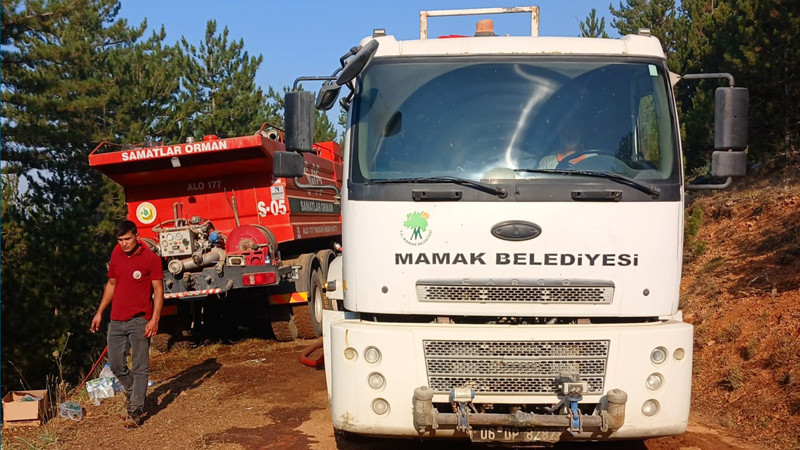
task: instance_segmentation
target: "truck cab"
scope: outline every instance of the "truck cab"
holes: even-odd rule
[[[521,36],[495,36],[479,26],[480,36],[402,41],[380,32],[362,41],[363,53],[351,62],[363,67],[352,80],[339,80],[353,91],[343,102],[349,111],[344,147],[346,188],[342,190],[343,255],[330,266],[326,295],[334,300],[335,310],[325,312],[323,323],[327,382],[334,430],[367,435],[520,443],[643,438],[683,433],[688,423],[692,366],[692,325],[683,322],[678,300],[682,261],[684,180],[679,125],[673,91],[676,75],[670,74],[660,42],[646,33],[610,39]],[[734,173],[732,156],[721,155],[728,168],[716,171],[723,176]],[[538,7],[527,11],[538,22]]]

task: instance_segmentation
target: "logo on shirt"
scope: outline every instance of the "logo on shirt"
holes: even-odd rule
[[[138,280],[142,277],[142,273],[138,270],[137,270],[133,272],[133,278],[137,280]]]

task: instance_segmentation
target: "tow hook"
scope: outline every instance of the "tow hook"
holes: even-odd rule
[[[457,423],[456,427],[458,431],[465,432],[469,429],[469,421],[468,417],[469,413],[468,407],[476,395],[473,389],[466,387],[452,388],[449,395],[449,400],[452,405],[457,416]]]
[[[582,430],[581,414],[578,408],[578,404],[582,399],[582,393],[588,391],[588,383],[581,381],[579,374],[571,373],[567,374],[561,374],[560,380],[562,383],[562,388],[566,398],[562,401],[569,404],[568,414],[570,418],[570,422],[569,431],[574,435],[579,434]]]
[[[624,425],[627,394],[620,389],[611,389],[606,396],[606,406],[596,414],[581,414],[579,404],[582,400],[582,394],[588,391],[587,383],[579,381],[571,376],[565,379],[559,378],[564,393],[559,402],[551,407],[542,407],[546,413],[530,413],[512,408],[509,413],[479,413],[473,403],[476,394],[472,388],[464,387],[451,389],[449,399],[453,413],[438,412],[433,403],[434,391],[427,386],[420,386],[414,390],[413,401],[413,417],[414,427],[421,435],[427,432],[433,432],[441,427],[453,427],[462,432],[468,432],[473,426],[484,427],[543,428],[558,428],[570,431],[574,435],[585,432],[584,428],[597,429],[603,433],[616,432]]]

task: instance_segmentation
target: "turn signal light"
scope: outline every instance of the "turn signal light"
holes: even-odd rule
[[[262,273],[250,273],[242,275],[242,284],[245,286],[251,286],[268,285],[275,284],[277,280],[277,274],[274,272],[264,272]]]

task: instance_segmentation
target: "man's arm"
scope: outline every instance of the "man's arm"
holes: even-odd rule
[[[105,309],[110,305],[112,300],[115,287],[115,278],[109,278],[104,288],[104,290],[99,307],[91,323],[90,327],[90,331],[94,333],[99,329],[102,319],[102,314]]]
[[[158,325],[163,304],[164,299],[163,292],[163,280],[160,279],[156,280],[152,280],[151,282],[153,290],[153,312],[150,321],[146,324],[144,337],[151,337],[158,333]]]

